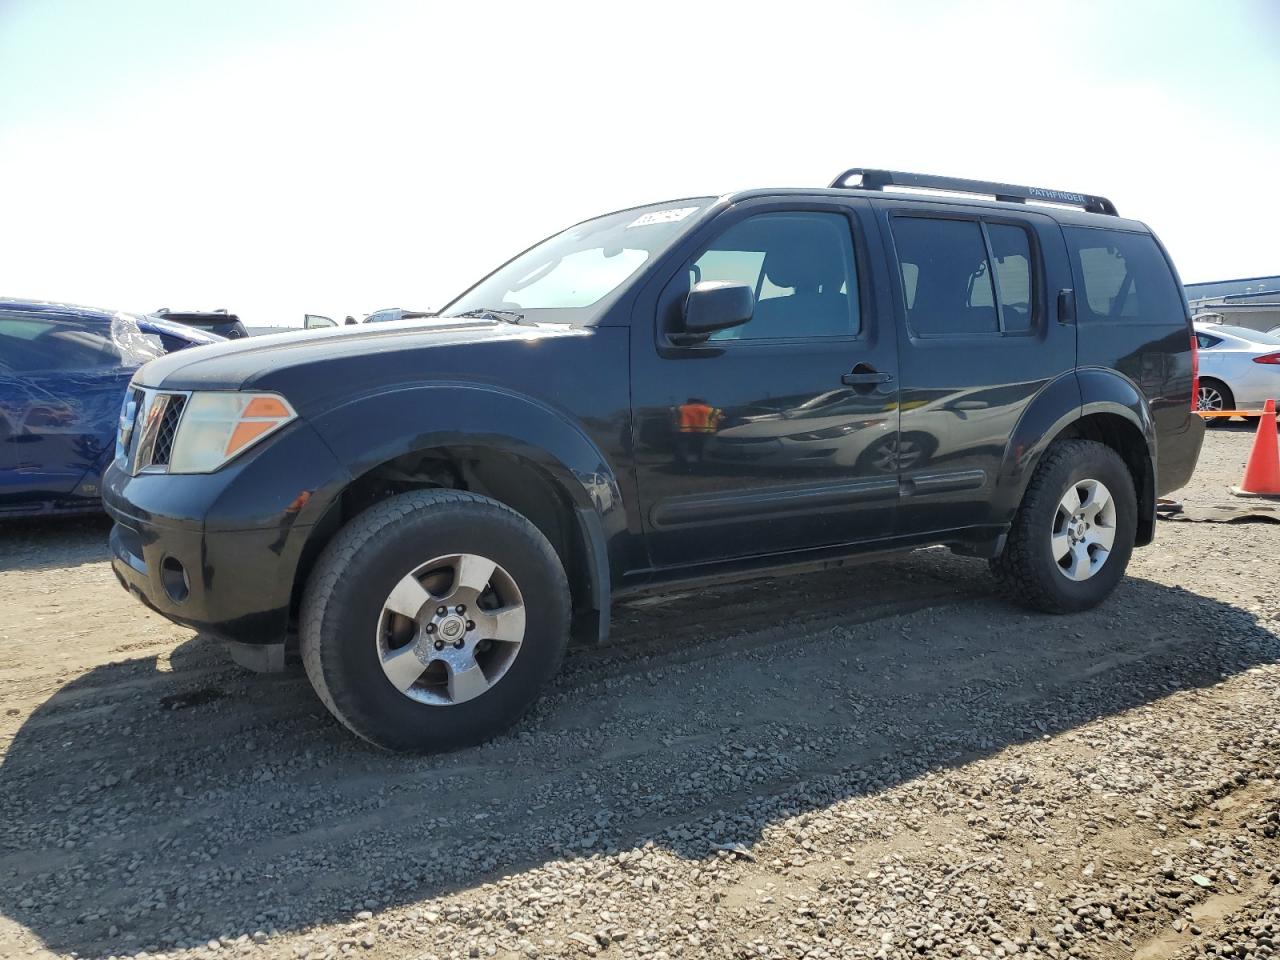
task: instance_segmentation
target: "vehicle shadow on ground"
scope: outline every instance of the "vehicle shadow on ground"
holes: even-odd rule
[[[749,584],[621,607],[615,620],[618,646],[573,654],[551,692],[516,729],[483,747],[442,757],[394,758],[364,747],[327,716],[299,673],[260,678],[234,669],[214,642],[198,636],[162,658],[102,665],[56,691],[19,729],[0,771],[0,911],[30,928],[53,950],[87,957],[201,944],[212,938],[349,921],[354,911],[417,903],[556,860],[633,849],[651,841],[684,858],[705,858],[731,845],[756,843],[769,824],[895,785],[1222,679],[1278,657],[1280,641],[1246,611],[1178,588],[1130,578],[1104,608],[1074,617],[1031,616],[992,597],[984,565],[931,550],[897,562]]]
[[[0,573],[11,571],[34,571],[58,567],[70,567],[106,560],[109,556],[107,536],[112,522],[102,512],[75,515],[9,519],[0,518]]]

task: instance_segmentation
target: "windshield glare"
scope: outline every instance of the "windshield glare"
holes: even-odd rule
[[[442,316],[455,316],[470,311],[486,309],[534,313],[534,318],[583,323],[591,321],[602,301],[669,245],[692,223],[697,213],[713,201],[709,198],[696,198],[628,210],[585,221],[538,244],[495,272],[440,312]]]

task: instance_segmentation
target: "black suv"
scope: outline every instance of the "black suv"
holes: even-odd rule
[[[211,311],[172,311],[167,308],[159,308],[152,315],[157,317],[195,327],[231,339],[238,339],[248,336],[247,329],[237,315],[231,314],[224,308]]]
[[[848,170],[827,189],[774,189],[686,199],[615,212],[571,227],[510,260],[433,317],[201,347],[152,361],[138,372],[126,398],[118,457],[105,482],[115,572],[127,589],[160,614],[227,639],[237,660],[263,670],[283,667],[286,639],[296,625],[305,669],[325,706],[356,734],[391,750],[435,750],[477,742],[517,720],[556,670],[569,639],[606,640],[613,597],[784,566],[796,569],[936,543],[985,559],[1016,599],[1046,612],[1082,611],[1104,600],[1123,575],[1133,547],[1152,541],[1156,499],[1190,479],[1204,431],[1192,412],[1197,364],[1188,307],[1169,257],[1145,225],[1118,217],[1108,199],[1068,192],[874,170]]]

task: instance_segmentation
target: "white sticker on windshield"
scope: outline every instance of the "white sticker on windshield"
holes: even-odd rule
[[[627,225],[627,229],[656,224],[678,222],[700,208],[696,207],[691,207],[670,209],[645,213]]]

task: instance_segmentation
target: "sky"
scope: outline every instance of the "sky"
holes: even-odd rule
[[[1102,194],[1160,234],[1186,282],[1280,273],[1280,0],[1121,2],[814,3],[402,2],[395,0],[0,0],[0,295],[58,300],[130,310],[229,308],[251,325],[301,324],[305,312],[358,316],[383,307],[437,308],[520,249],[585,217],[646,202],[766,186],[823,186],[848,166],[883,167]]]

